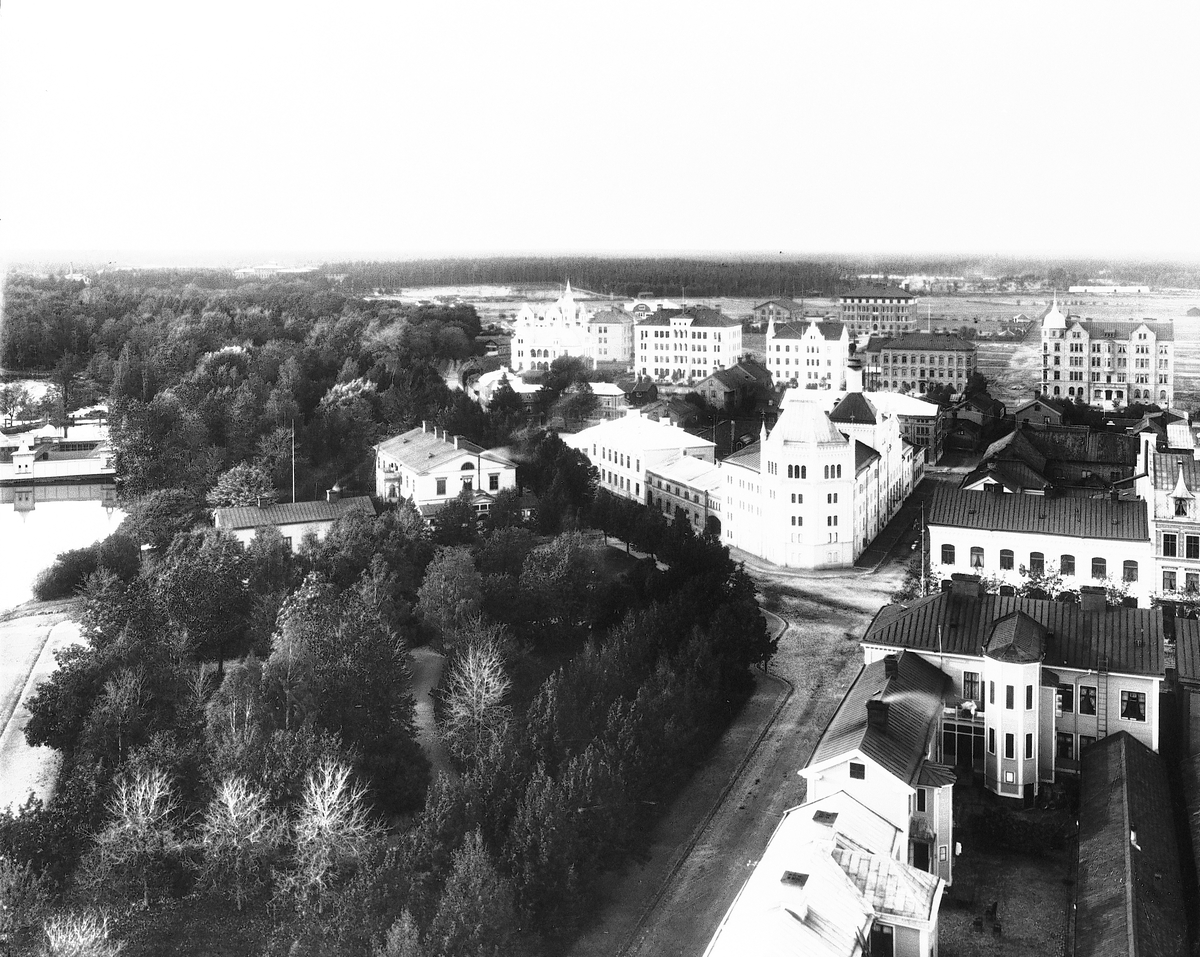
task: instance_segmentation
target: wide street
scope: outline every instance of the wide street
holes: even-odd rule
[[[650,835],[647,861],[605,879],[597,899],[595,921],[569,951],[570,957],[699,956],[766,844],[784,811],[804,801],[804,786],[796,771],[804,765],[833,711],[863,662],[858,642],[873,616],[900,585],[908,555],[901,553],[872,573],[853,569],[808,572],[773,568],[762,562],[745,562],[760,589],[760,603],[786,623],[777,654],[750,701]],[[768,617],[773,631],[780,626],[779,618]]]
[[[23,731],[30,717],[25,703],[41,681],[50,675],[57,666],[53,651],[80,640],[78,625],[61,612],[24,616],[0,622],[0,767],[0,810],[22,805],[31,791],[45,800],[52,792],[58,763],[58,755],[50,748],[32,748],[26,743]]]

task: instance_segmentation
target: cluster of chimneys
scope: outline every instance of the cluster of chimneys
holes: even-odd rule
[[[456,434],[452,434],[443,429],[439,430],[435,424],[432,428],[428,428],[426,419],[421,422],[422,432],[430,433],[446,442],[452,442],[456,450],[459,446],[459,436]]]
[[[949,593],[953,599],[980,599],[984,594],[982,582],[979,576],[962,573],[956,573],[951,576]],[[1081,611],[1085,614],[1105,614],[1108,607],[1106,590],[1103,586],[1086,585],[1079,587],[1079,603]]]

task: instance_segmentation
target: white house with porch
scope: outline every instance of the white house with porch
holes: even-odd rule
[[[516,465],[505,456],[484,449],[470,441],[424,423],[419,427],[376,444],[376,496],[385,503],[394,503],[407,498],[427,517],[467,489],[473,494],[472,501],[477,513],[486,513],[497,492],[516,488]]]

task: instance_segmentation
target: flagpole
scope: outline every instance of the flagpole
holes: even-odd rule
[[[296,499],[295,474],[295,440],[294,417],[292,418],[291,455],[292,487],[292,502],[295,503]]]

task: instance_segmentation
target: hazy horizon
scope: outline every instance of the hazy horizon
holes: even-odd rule
[[[3,261],[64,260],[180,265],[531,255],[768,255],[873,258],[1006,258],[1200,261],[1200,182],[1193,170],[1200,147],[1200,89],[1192,69],[1200,8],[1017,3],[995,12],[946,3],[836,5],[752,3],[718,16],[681,4],[612,3],[596,10],[528,2],[501,6],[238,4],[227,0],[186,8],[134,0],[5,4],[0,35],[0,72],[9,141],[0,234]]]

